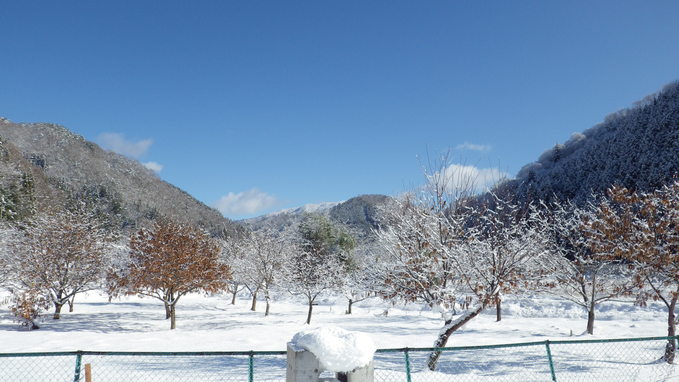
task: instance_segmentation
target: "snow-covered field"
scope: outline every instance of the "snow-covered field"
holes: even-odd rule
[[[249,302],[245,297],[232,306],[226,296],[210,296],[192,295],[184,297],[177,306],[177,329],[170,331],[161,302],[147,298],[129,297],[108,302],[106,297],[94,292],[78,297],[74,313],[63,313],[60,320],[44,319],[40,331],[21,331],[13,320],[6,306],[0,307],[0,353],[20,352],[91,351],[254,351],[284,350],[295,333],[310,328],[304,324],[307,308],[300,302],[287,298],[273,302],[270,317],[263,317],[263,301],[256,313],[249,310]],[[601,306],[598,312],[594,336],[585,335],[586,316],[579,308],[568,302],[547,296],[529,297],[506,297],[502,322],[495,322],[494,310],[489,310],[453,335],[447,346],[466,346],[537,341],[662,336],[666,335],[666,313],[663,305],[651,304],[645,308],[636,307],[629,302],[610,302]],[[442,323],[436,314],[418,305],[394,306],[377,299],[355,304],[352,315],[345,315],[345,299],[325,299],[314,310],[311,327],[330,325],[368,334],[378,348],[431,347]],[[486,357],[505,357],[522,352],[515,348],[487,351]],[[525,369],[526,365],[517,361],[510,369]],[[536,347],[539,357],[543,357],[544,347]],[[478,362],[479,352],[472,356]],[[393,354],[400,361],[402,354]]]
[[[62,313],[61,320],[51,320],[48,311],[39,331],[22,331],[13,320],[6,306],[0,307],[0,352],[72,351],[77,350],[122,351],[212,351],[285,350],[287,342],[298,332],[305,329],[306,305],[290,299],[272,302],[271,314],[265,318],[263,314],[264,303],[260,301],[257,312],[249,311],[250,303],[245,297],[232,306],[227,296],[190,295],[182,298],[177,307],[177,329],[170,331],[168,321],[164,319],[164,308],[159,301],[149,298],[126,297],[108,302],[105,296],[92,292],[77,298],[74,313]],[[495,322],[494,310],[490,309],[453,335],[448,346],[462,346],[564,339],[575,337],[582,339],[658,336],[666,335],[666,310],[661,304],[650,304],[644,309],[627,302],[610,302],[601,306],[598,312],[594,336],[583,335],[586,324],[586,316],[582,310],[570,303],[553,297],[521,298],[507,296],[503,306],[503,321]],[[354,304],[353,315],[345,315],[345,301],[341,298],[323,300],[314,310],[311,327],[331,325],[354,331],[370,333],[378,348],[431,347],[442,324],[438,315],[415,304],[394,306],[377,299]]]

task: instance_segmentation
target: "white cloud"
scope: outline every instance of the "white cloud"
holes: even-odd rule
[[[105,149],[127,156],[134,158],[139,158],[145,154],[153,143],[153,139],[147,139],[136,141],[131,141],[126,139],[123,134],[117,133],[102,133],[97,138],[97,143],[101,145]]]
[[[442,174],[437,172],[434,176],[443,176],[443,180],[446,185],[446,189],[451,192],[458,191],[485,191],[491,187],[500,180],[509,177],[509,174],[503,172],[496,168],[480,168],[472,166],[457,164],[451,164],[443,170]]]
[[[236,216],[253,214],[260,212],[276,205],[278,201],[276,197],[270,195],[255,188],[242,192],[236,193],[230,192],[215,203],[214,207],[218,209],[223,214],[227,216]]]
[[[474,143],[465,142],[465,143],[457,145],[455,148],[459,150],[483,151],[489,151],[493,148],[489,145],[473,144]]]
[[[162,170],[164,166],[163,165],[152,161],[150,162],[143,163],[144,166],[149,169],[157,173],[160,173]]]

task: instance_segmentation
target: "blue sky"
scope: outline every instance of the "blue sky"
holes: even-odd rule
[[[148,164],[167,180],[209,205],[218,206],[227,217],[239,218],[310,203],[344,200],[365,193],[397,194],[422,182],[421,163],[452,148],[454,162],[488,172],[515,174],[522,166],[536,159],[542,152],[601,121],[608,114],[633,103],[679,77],[679,1],[273,1],[86,1],[4,1],[0,10],[0,115],[17,122],[51,122],[61,124],[86,138]]]

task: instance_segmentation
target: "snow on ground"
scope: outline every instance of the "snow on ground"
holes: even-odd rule
[[[314,308],[311,326],[305,325],[306,306],[289,298],[274,303],[270,317],[249,310],[250,303],[245,297],[232,306],[227,297],[191,295],[182,298],[177,307],[177,330],[170,330],[161,302],[147,298],[128,297],[108,303],[106,296],[90,293],[77,299],[75,313],[62,313],[62,320],[45,319],[40,330],[28,332],[17,329],[6,306],[0,308],[0,353],[74,351],[154,351],[159,352],[283,350],[296,333],[304,330],[333,326],[364,334],[372,338],[377,348],[431,347],[442,325],[438,315],[418,305],[392,306],[377,299],[354,305],[354,315],[345,315],[344,299],[327,299]],[[507,296],[504,305],[503,322],[496,322],[492,308],[473,320],[451,337],[448,346],[462,346],[554,340],[664,336],[666,316],[663,306],[655,303],[646,308],[635,307],[629,302],[611,302],[600,307],[593,337],[583,334],[586,322],[584,313],[571,303],[545,296],[514,298]],[[664,349],[665,341],[623,344],[593,344],[583,345],[553,344],[551,348],[558,380],[662,381],[679,380],[679,369],[658,360]],[[428,371],[426,365],[429,352],[410,352],[412,382],[459,380],[491,381],[506,380],[542,381],[550,378],[544,343],[529,346],[475,350],[471,349],[451,351],[443,354],[436,372]],[[158,356],[93,355],[84,355],[82,363],[92,365],[95,381],[162,380],[166,382],[245,380],[249,367],[247,355],[193,356],[170,355]],[[74,360],[72,356],[0,357],[0,381],[24,382],[74,379]],[[375,379],[381,381],[406,381],[403,352],[397,351],[375,353]],[[286,369],[285,355],[259,355],[254,357],[253,371],[256,381],[284,381]]]
[[[288,298],[273,302],[270,317],[263,317],[263,302],[256,313],[249,310],[249,301],[244,297],[232,306],[227,296],[211,296],[191,295],[183,297],[177,306],[177,329],[171,331],[161,302],[148,298],[126,297],[109,303],[105,296],[92,292],[77,298],[74,313],[62,313],[62,320],[53,320],[47,316],[39,330],[29,332],[20,330],[12,318],[6,305],[0,308],[0,352],[77,351],[244,351],[285,350],[286,344],[296,333],[306,329],[328,325],[370,335],[378,348],[431,347],[442,325],[438,315],[416,304],[393,306],[377,298],[354,305],[354,314],[346,316],[343,298],[328,299],[315,306],[311,326],[305,325],[306,305]],[[594,336],[585,335],[586,317],[581,309],[569,302],[548,296],[522,297],[507,296],[503,304],[503,321],[495,322],[494,310],[490,309],[472,321],[451,337],[448,346],[461,346],[550,340],[666,336],[666,310],[661,304],[651,304],[645,308],[636,307],[631,302],[610,302],[602,305],[597,313]]]

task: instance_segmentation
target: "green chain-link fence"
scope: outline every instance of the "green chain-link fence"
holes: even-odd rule
[[[78,351],[78,352],[0,354],[0,382],[38,382],[42,381],[75,382],[85,381],[88,374],[91,380],[97,382],[128,382],[139,381],[186,382],[191,381],[220,382],[239,381],[255,382],[284,381],[286,370],[286,352],[280,351],[266,352],[101,352]]]
[[[405,381],[410,382],[485,381],[645,381],[679,381],[679,368],[662,360],[669,340],[676,343],[678,337],[652,337],[646,338],[595,340],[547,341],[498,345],[433,348],[401,349],[379,349],[375,356],[375,382]],[[435,371],[429,371],[428,358],[433,351],[442,351]]]
[[[676,343],[678,337],[653,337],[645,338],[598,340],[550,341],[498,345],[432,348],[380,349],[375,355],[375,382],[516,381],[679,381],[679,368],[662,359],[669,341]],[[86,381],[86,374],[94,382],[123,382],[243,381],[252,382],[285,381],[286,365],[286,353],[282,351],[270,352],[187,352],[175,353],[153,352],[71,352],[49,353],[0,353],[0,382],[29,382],[52,381],[75,382]],[[426,365],[432,350],[441,352],[436,371],[430,371]]]

